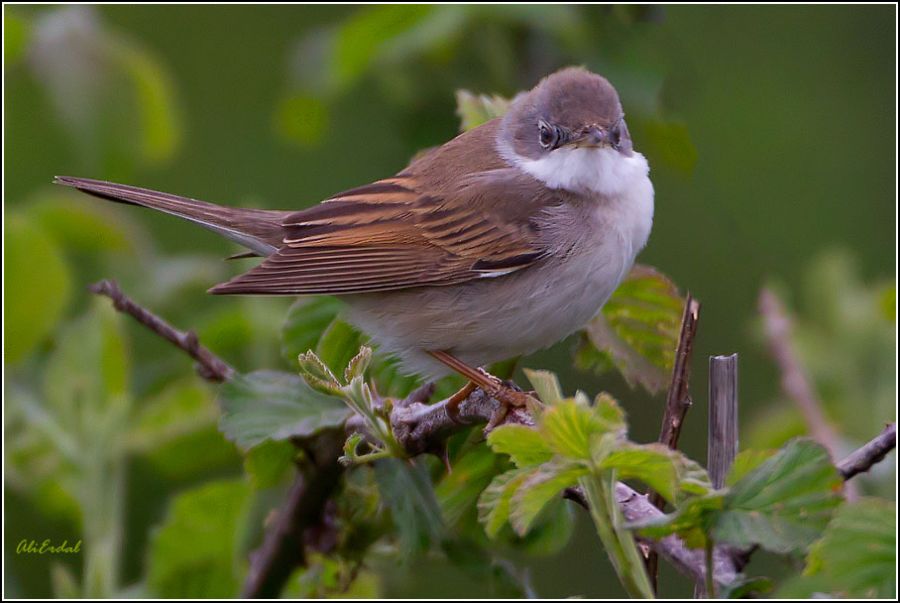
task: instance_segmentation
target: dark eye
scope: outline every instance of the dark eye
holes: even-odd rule
[[[559,128],[550,125],[542,121],[539,124],[539,141],[542,147],[546,149],[553,149],[559,144],[561,136],[561,132]]]

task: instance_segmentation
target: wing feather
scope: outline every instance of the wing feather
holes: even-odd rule
[[[514,191],[523,184],[509,180],[522,177],[511,169],[483,173],[444,190],[429,190],[411,174],[407,173],[341,193],[312,208],[287,215],[282,224],[285,234],[282,246],[254,269],[212,289],[212,293],[326,294],[374,292],[429,285],[449,285],[487,276],[498,276],[524,268],[539,260],[544,251],[537,229],[530,219],[535,211]]]

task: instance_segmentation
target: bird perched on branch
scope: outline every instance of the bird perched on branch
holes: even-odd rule
[[[627,273],[649,237],[653,212],[653,190],[645,157],[634,150],[616,90],[605,78],[580,68],[566,68],[547,77],[514,101],[506,115],[481,125],[420,156],[394,176],[336,194],[311,208],[295,211],[232,208],[125,185],[74,177],[57,177],[55,181],[104,199],[147,207],[187,219],[235,241],[263,259],[258,266],[209,290],[215,294],[340,295],[349,304],[349,320],[370,335],[379,349],[400,359],[403,370],[433,379],[455,370],[471,381],[454,399],[457,403],[478,385],[506,405],[522,405],[527,397],[477,367],[547,347],[585,325],[597,313]]]

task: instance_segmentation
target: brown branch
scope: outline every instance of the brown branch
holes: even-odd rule
[[[177,329],[160,317],[140,305],[124,294],[114,280],[105,279],[90,286],[90,291],[98,295],[102,295],[111,299],[115,308],[119,311],[131,316],[150,330],[171,343],[192,357],[197,363],[197,371],[200,376],[209,381],[216,382],[222,382],[227,380],[234,374],[234,369],[224,361],[204,346],[200,344],[196,335],[193,331],[182,331]]]
[[[390,417],[395,437],[411,456],[439,448],[439,444],[450,434],[469,424],[488,423],[500,404],[478,388],[470,396],[459,405],[459,422],[453,420],[446,411],[447,399],[430,405],[423,402],[423,392],[418,392],[394,406]],[[681,573],[696,582],[705,580],[705,562],[703,549],[689,549],[674,535],[660,540],[638,538],[641,543],[655,551]],[[895,425],[891,424],[883,433],[837,465],[846,480],[866,470],[879,461],[894,447],[896,439]],[[663,512],[651,503],[650,498],[619,482],[616,487],[616,496],[625,517],[630,522],[663,516]],[[732,583],[746,563],[748,555],[735,556],[735,552],[725,547],[717,547],[714,556],[714,575],[717,586],[725,587]],[[534,419],[525,408],[512,408],[500,425],[513,423],[534,426]],[[587,503],[583,493],[577,488],[569,488],[563,496],[587,508]],[[361,428],[361,423],[354,423],[356,428]]]
[[[299,471],[284,503],[278,511],[266,533],[262,545],[250,555],[250,566],[242,590],[241,596],[248,599],[277,598],[294,569],[305,564],[305,545],[309,535],[321,526],[328,501],[338,488],[343,468],[337,460],[340,455],[343,439],[340,434],[332,432],[318,437],[310,447],[303,446],[313,461],[310,466],[298,467]]]
[[[698,327],[700,303],[689,294],[686,298],[671,382],[667,394],[666,408],[658,441],[673,449],[677,448],[681,428],[685,417],[692,404],[689,392],[690,366],[693,343]]]
[[[846,481],[861,473],[866,472],[875,464],[883,460],[888,453],[896,447],[896,423],[889,423],[881,434],[850,454],[836,466]]]
[[[242,592],[247,598],[273,598],[278,596],[293,570],[305,562],[305,546],[310,536],[321,530],[327,502],[338,487],[343,469],[337,461],[343,441],[341,434],[331,433],[322,435],[311,442],[293,442],[303,448],[312,462],[301,467],[285,501],[279,509],[259,548],[251,554],[249,570]],[[197,361],[197,370],[201,377],[211,382],[224,382],[236,374],[232,367],[201,344],[193,331],[181,331],[125,295],[114,280],[103,280],[91,286],[90,291],[110,298],[116,309],[131,316],[151,331],[170,342]]]
[[[658,441],[671,449],[677,449],[681,428],[685,417],[692,404],[689,392],[690,366],[693,344],[699,322],[700,303],[688,293],[685,301],[672,375],[667,394],[666,406]],[[658,554],[644,547],[645,563],[654,593],[658,591]],[[664,499],[659,493],[650,491],[650,502],[661,511],[664,507]]]

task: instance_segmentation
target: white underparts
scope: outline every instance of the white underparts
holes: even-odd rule
[[[517,154],[507,145],[501,145],[500,153],[511,164],[521,169],[551,188],[583,193],[592,192],[607,196],[618,196],[627,193],[647,178],[649,171],[648,163],[642,154],[633,152],[630,156],[626,156],[611,148],[583,147],[564,147],[551,151],[540,159],[528,159]]]

